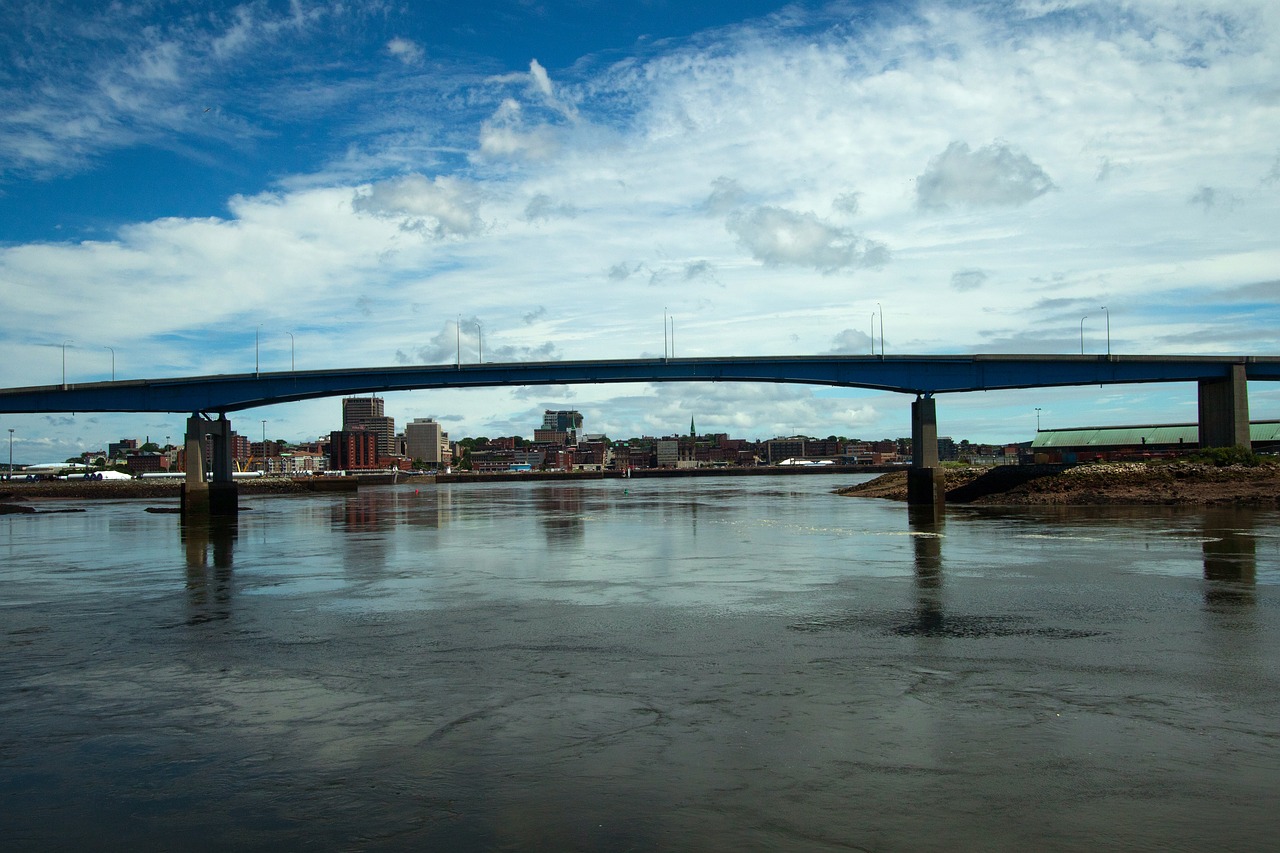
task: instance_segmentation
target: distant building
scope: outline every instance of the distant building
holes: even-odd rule
[[[656,458],[656,465],[660,468],[674,468],[679,466],[679,450],[680,442],[676,439],[660,439],[655,442]]]
[[[448,436],[441,424],[431,418],[416,418],[404,426],[405,454],[412,460],[419,460],[431,467],[441,468],[451,464],[452,456]]]
[[[581,413],[575,410],[544,410],[544,417],[541,430],[551,432],[563,432],[568,435],[565,443],[572,444],[576,443],[578,432],[582,429],[583,419]],[[537,437],[537,430],[535,430],[535,441],[539,441]]]
[[[108,448],[108,457],[111,459],[117,459],[125,457],[131,451],[136,451],[139,445],[137,439],[121,439],[119,442],[109,443]]]
[[[342,400],[343,412],[343,431],[367,431],[375,433],[378,451],[379,456],[393,456],[398,449],[395,439],[396,433],[394,419],[385,415],[383,398],[372,396],[349,397]]]
[[[145,473],[158,473],[167,471],[169,467],[169,455],[156,452],[129,453],[126,458],[126,464],[132,474],[139,475]]]
[[[374,433],[362,430],[343,431],[335,431],[330,434],[329,451],[329,468],[336,470],[350,470],[373,469],[377,467],[378,454],[377,449],[377,438]]]

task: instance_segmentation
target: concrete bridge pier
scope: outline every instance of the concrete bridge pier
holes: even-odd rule
[[[185,442],[186,478],[182,486],[181,499],[181,512],[184,517],[236,515],[238,511],[238,492],[232,476],[231,429],[230,421],[221,413],[216,421],[197,413],[188,418]],[[204,445],[206,436],[212,439],[212,464],[209,478],[206,482],[204,467]]]
[[[908,472],[908,505],[913,506],[931,506],[941,509],[945,501],[945,480],[939,461],[937,434],[936,403],[932,395],[919,395],[912,405],[912,464]]]
[[[1244,363],[1229,364],[1229,375],[1221,379],[1201,379],[1198,383],[1198,406],[1199,444],[1201,448],[1241,446],[1246,449],[1251,449],[1250,427],[1248,405],[1246,367]]]

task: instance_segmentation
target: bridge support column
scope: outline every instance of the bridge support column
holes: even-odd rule
[[[238,511],[238,492],[232,477],[231,429],[229,420],[223,414],[214,422],[198,413],[188,418],[185,442],[186,478],[182,486],[181,511],[183,516],[216,516],[235,515]],[[206,436],[212,438],[212,464],[207,482],[204,475],[204,441]]]
[[[1198,384],[1198,403],[1199,443],[1201,448],[1240,446],[1250,450],[1251,445],[1245,364],[1231,364],[1229,376],[1222,379],[1200,380]]]
[[[937,436],[936,405],[933,396],[918,396],[912,404],[912,464],[908,472],[908,504],[912,506],[925,506],[942,507],[945,500],[945,479],[939,463]]]

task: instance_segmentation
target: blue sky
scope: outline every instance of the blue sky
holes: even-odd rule
[[[1105,352],[1108,319],[1113,353],[1276,354],[1280,347],[1280,11],[1270,2],[776,3],[572,2],[302,3],[4,3],[0,15],[0,386],[50,384],[71,381],[130,378],[250,371],[279,369],[453,362],[460,317],[464,359],[511,360],[661,356],[664,312],[674,319],[677,355],[866,353],[883,320],[886,353]],[[800,432],[880,438],[909,434],[909,399],[899,395],[780,386],[641,385],[391,394],[389,415],[438,417],[453,435],[531,434],[545,407],[583,410],[587,429],[620,437],[698,429],[761,438]],[[979,441],[1028,440],[1039,408],[1044,426],[1194,421],[1194,387],[1144,387],[975,394],[939,398],[940,432]],[[75,415],[6,417],[20,461],[60,458],[124,437],[177,437],[182,415]],[[242,432],[302,441],[337,427],[340,404],[330,399],[244,412]],[[1280,418],[1280,393],[1257,383],[1250,392],[1254,418]]]

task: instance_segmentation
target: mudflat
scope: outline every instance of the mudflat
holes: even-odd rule
[[[1229,505],[1264,507],[1280,506],[1280,464],[1218,466],[1202,463],[1179,462],[1163,464],[1129,463],[1108,463],[1067,466],[1059,465],[1005,466],[988,469],[961,467],[945,469],[947,503],[990,505]],[[838,490],[841,495],[906,500],[907,472],[897,470],[860,484]]]

